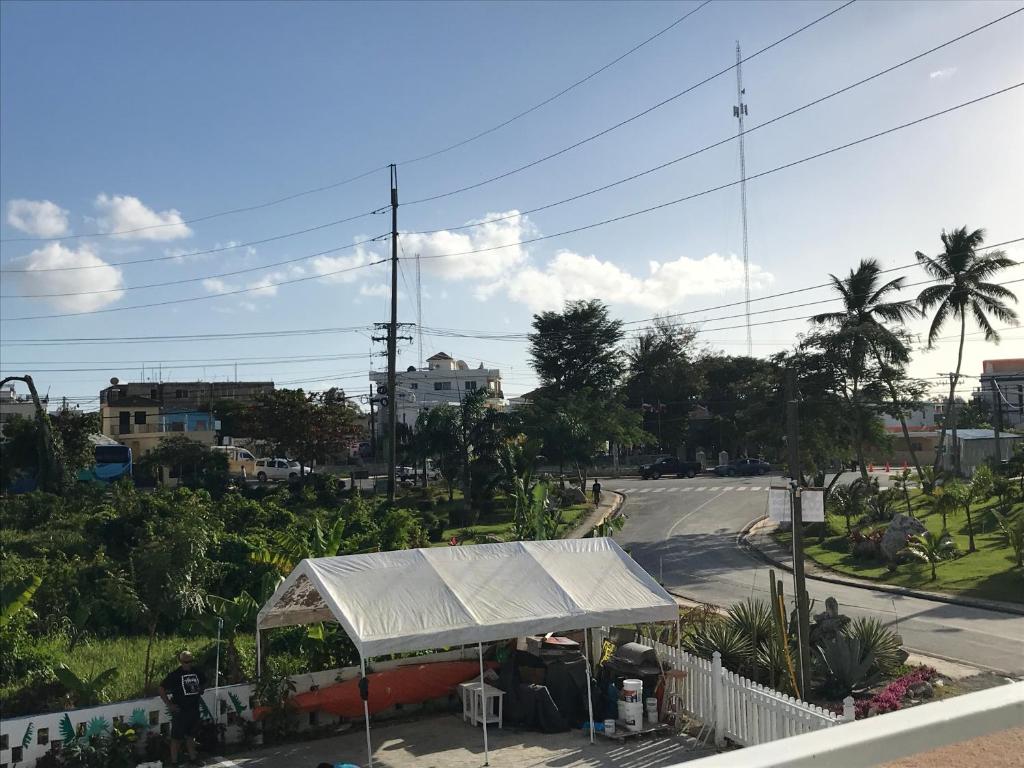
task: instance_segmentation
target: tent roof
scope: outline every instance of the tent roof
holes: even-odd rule
[[[257,624],[260,629],[325,621],[339,622],[364,657],[482,642],[547,632],[631,623],[676,620],[679,611],[673,598],[611,539],[603,538],[501,543],[398,551],[302,560],[261,609]]]

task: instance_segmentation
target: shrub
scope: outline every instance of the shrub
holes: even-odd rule
[[[715,617],[702,624],[693,627],[683,641],[684,647],[696,655],[710,659],[716,651],[720,653],[723,666],[734,671],[738,671],[746,667],[754,655],[754,647],[747,636],[732,623],[719,617]]]
[[[825,641],[815,648],[819,676],[818,687],[822,694],[832,699],[840,699],[852,693],[865,690],[877,680],[878,674],[872,671],[874,664],[874,655],[869,651],[865,651],[859,639],[845,635],[839,635],[833,639]]]
[[[881,691],[870,698],[858,701],[855,706],[856,715],[858,719],[874,714],[882,714],[900,709],[904,698],[910,687],[919,682],[933,680],[937,675],[937,671],[930,667],[922,666],[916,670],[890,683]]]
[[[879,620],[873,617],[859,617],[854,619],[845,630],[846,635],[859,641],[861,645],[862,654],[872,654],[874,664],[872,669],[884,675],[893,674],[905,660],[908,655],[902,650],[899,636],[893,631],[883,626]]]

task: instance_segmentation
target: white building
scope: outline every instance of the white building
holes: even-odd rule
[[[440,352],[427,359],[427,369],[411,367],[405,371],[399,371],[396,376],[397,392],[397,422],[412,427],[421,412],[443,404],[459,404],[467,394],[482,389],[487,391],[486,406],[503,410],[505,404],[499,369],[484,368],[482,363],[476,368],[470,368],[464,361],[454,359],[445,353]],[[370,378],[376,391],[387,385],[387,371],[370,371]],[[377,426],[386,423],[386,408],[382,408],[375,413]]]
[[[1005,429],[1024,425],[1024,358],[984,360],[979,389],[974,394],[974,398],[984,404],[994,418],[996,404],[1001,405],[1002,425]]]
[[[10,385],[6,388],[0,389],[0,437],[2,437],[6,422],[17,416],[31,418],[35,417],[35,407],[30,395],[17,396],[14,385]],[[48,406],[48,397],[41,397],[41,403],[44,408]]]

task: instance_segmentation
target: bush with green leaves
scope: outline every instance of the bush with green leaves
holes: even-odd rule
[[[715,616],[700,624],[693,626],[683,638],[683,645],[690,653],[710,660],[715,652],[720,653],[723,666],[735,672],[741,672],[749,666],[755,654],[755,648],[749,637],[737,626],[724,618]]]
[[[875,665],[874,654],[866,648],[858,638],[840,634],[833,639],[824,641],[814,649],[814,660],[816,668],[816,686],[822,695],[833,700],[839,700],[851,694],[865,691],[879,679],[879,673],[874,671]]]
[[[907,654],[902,650],[900,637],[893,631],[882,624],[876,617],[858,617],[853,619],[844,631],[847,636],[858,641],[864,655],[870,654],[873,660],[872,671],[886,676],[895,673],[906,660]]]

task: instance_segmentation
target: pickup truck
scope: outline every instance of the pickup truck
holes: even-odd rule
[[[659,457],[655,462],[640,466],[640,472],[642,479],[658,479],[664,475],[675,475],[679,477],[693,478],[704,470],[698,461],[688,461],[669,456]]]

